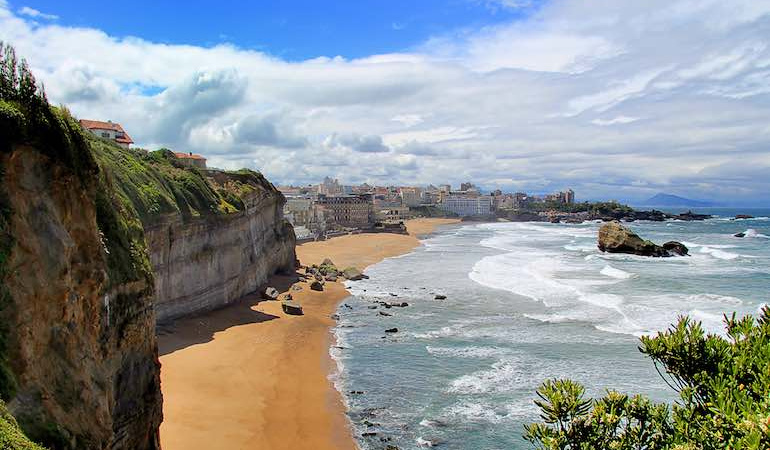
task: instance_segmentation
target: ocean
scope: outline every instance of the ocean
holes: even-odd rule
[[[441,229],[426,239],[414,252],[384,261],[366,270],[371,279],[347,284],[352,295],[338,308],[339,322],[334,331],[338,345],[330,350],[339,370],[332,378],[346,401],[355,434],[362,449],[381,449],[390,444],[407,450],[435,446],[448,449],[526,449],[532,446],[522,438],[523,425],[538,420],[535,389],[547,378],[571,378],[584,384],[590,396],[599,396],[608,388],[647,395],[657,401],[672,401],[675,395],[658,375],[651,361],[638,351],[638,336],[665,329],[683,313],[702,322],[706,330],[721,334],[723,313],[755,314],[768,299],[770,272],[770,210],[710,210],[701,211],[722,216],[700,222],[639,222],[627,224],[641,236],[659,243],[678,239],[690,248],[691,257],[655,258],[600,253],[595,245],[599,224],[502,223],[462,224]],[[754,214],[755,220],[728,220],[737,213]],[[407,307],[385,307],[376,302],[408,303]],[[736,232],[746,232],[747,238],[733,237]],[[448,297],[444,300],[435,300],[437,294]],[[397,327],[397,333],[384,332]]]

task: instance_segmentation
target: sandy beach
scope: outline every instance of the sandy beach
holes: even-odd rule
[[[160,429],[162,447],[166,450],[219,449],[357,449],[350,433],[341,397],[328,378],[334,366],[328,352],[331,341],[332,316],[340,301],[349,295],[341,283],[327,283],[324,292],[311,291],[307,283],[298,283],[302,290],[290,290],[296,277],[277,276],[269,283],[283,293],[288,292],[303,305],[304,316],[291,316],[283,313],[278,301],[262,301],[256,296],[250,296],[229,307],[203,315],[181,320],[159,330],[162,390],[164,398],[164,420]],[[406,253],[419,245],[419,237],[432,232],[437,226],[457,222],[451,219],[415,219],[407,223],[409,235],[383,234],[363,234],[338,237],[327,241],[306,243],[297,247],[297,255],[303,265],[317,264],[328,257],[339,267],[355,266],[363,269],[386,258]]]

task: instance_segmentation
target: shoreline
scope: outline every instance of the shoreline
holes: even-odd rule
[[[252,294],[228,307],[198,316],[179,320],[158,330],[162,390],[164,397],[164,421],[161,425],[161,443],[164,449],[358,449],[348,420],[342,394],[335,387],[332,376],[337,374],[337,366],[330,353],[334,340],[332,328],[337,324],[331,317],[341,302],[350,295],[341,281],[326,284],[323,292],[310,291],[308,283],[298,282],[294,276],[273,276],[269,282],[283,294],[288,292],[303,306],[305,314],[301,316],[284,315],[279,301],[265,301]],[[303,265],[319,264],[327,256],[340,268],[354,266],[362,270],[387,258],[408,253],[420,245],[420,237],[431,234],[438,226],[460,222],[453,219],[415,219],[407,222],[408,235],[380,233],[339,236],[326,241],[310,242],[296,245],[297,257]]]

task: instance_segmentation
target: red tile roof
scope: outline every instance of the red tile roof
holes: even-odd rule
[[[176,152],[174,154],[177,158],[184,159],[206,160],[206,158],[200,155],[190,153],[186,153]]]
[[[124,130],[120,124],[116,123],[81,119],[80,122],[81,126],[89,130],[109,130],[114,131],[118,133],[122,133],[122,136],[116,137],[115,141],[119,143],[130,144],[135,143],[130,137]]]

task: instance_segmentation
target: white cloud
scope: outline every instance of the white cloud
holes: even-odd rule
[[[352,182],[423,184],[472,180],[483,187],[544,191],[572,186],[582,198],[645,198],[659,189],[685,192],[694,197],[729,197],[738,191],[746,199],[766,199],[767,185],[758,173],[769,167],[770,67],[770,3],[751,0],[650,0],[642,2],[616,2],[604,0],[565,0],[543,4],[530,18],[480,29],[466,29],[434,37],[411,51],[351,59],[321,56],[307,61],[291,62],[228,44],[209,47],[155,43],[135,37],[119,38],[99,30],[46,23],[14,10],[0,0],[0,39],[13,44],[43,82],[52,101],[66,103],[79,117],[120,121],[136,141],[149,147],[165,146],[208,154],[213,165],[234,168],[244,165],[261,170],[275,182],[309,183],[330,175]],[[483,4],[517,7],[505,0]],[[739,160],[752,171],[734,168]]]
[[[601,126],[607,126],[619,124],[626,124],[635,122],[640,119],[637,117],[630,117],[621,115],[610,119],[604,119],[598,118],[591,121],[591,123]]]
[[[21,15],[27,16],[32,18],[48,20],[57,20],[60,18],[56,15],[50,14],[46,14],[36,9],[26,6],[24,6],[19,9],[18,13]]]

